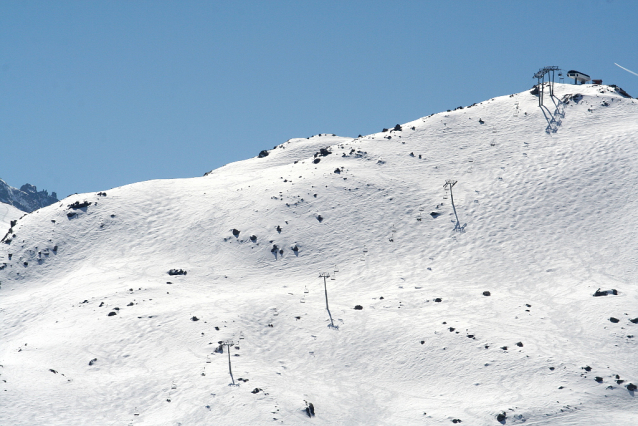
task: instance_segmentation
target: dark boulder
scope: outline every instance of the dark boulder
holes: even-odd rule
[[[314,405],[311,403],[307,403],[307,405],[305,409],[305,411],[308,416],[309,417],[313,417],[315,416],[315,412]]]
[[[78,201],[68,205],[67,207],[73,209],[80,209],[86,207],[87,207],[93,203],[86,201],[84,201],[81,203]]]
[[[361,310],[364,308],[360,305],[357,305],[353,308],[356,310]]]
[[[485,296],[491,296],[491,295],[490,291],[484,291],[483,294]]]
[[[593,296],[596,297],[606,296],[610,294],[614,295],[618,295],[618,293],[616,289],[606,290],[602,291],[599,289],[601,288],[597,289]]]
[[[269,154],[270,153],[266,150],[262,150],[258,155],[258,158],[263,158],[268,156]]]

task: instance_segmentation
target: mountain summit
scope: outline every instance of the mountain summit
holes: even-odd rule
[[[288,141],[253,158],[221,167],[200,178],[146,181],[98,193],[74,195],[17,220],[0,245],[0,338],[1,418],[5,424],[261,425],[274,424],[370,425],[529,424],[541,425],[636,424],[635,392],[638,381],[638,185],[638,102],[605,85],[556,85],[555,97],[545,96],[545,107],[539,108],[537,96],[527,91],[432,115],[358,138],[321,135]]]
[[[36,186],[28,184],[23,185],[20,189],[13,188],[1,179],[0,180],[0,202],[14,206],[16,208],[25,212],[31,212],[43,207],[50,205],[58,201],[56,192],[52,192],[50,196],[47,190],[37,191]]]

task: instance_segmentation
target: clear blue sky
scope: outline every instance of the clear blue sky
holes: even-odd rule
[[[348,137],[371,133],[433,113],[528,89],[535,83],[531,75],[546,64],[579,70],[638,96],[638,77],[616,67],[615,62],[638,73],[638,0],[529,1],[275,1],[4,1],[0,2],[0,177],[14,187],[28,182],[63,197],[71,193],[97,191],[149,179],[199,176],[224,164],[250,157],[290,138],[329,132]]]

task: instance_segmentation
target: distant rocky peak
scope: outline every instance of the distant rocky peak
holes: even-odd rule
[[[36,185],[32,185],[28,183],[26,183],[20,187],[20,191],[24,192],[28,194],[39,196],[42,196],[51,198],[51,197],[55,199],[50,203],[46,205],[48,205],[53,203],[54,202],[58,201],[56,192],[52,192],[50,196],[49,195],[47,190],[43,190],[38,193]]]
[[[36,186],[28,183],[22,185],[19,189],[12,187],[1,179],[0,180],[0,202],[8,204],[26,212],[31,212],[43,207],[50,205],[58,201],[56,192],[52,192],[50,196],[47,190],[38,191]]]

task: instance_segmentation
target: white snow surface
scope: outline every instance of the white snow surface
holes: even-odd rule
[[[505,424],[548,425],[638,424],[637,394],[626,387],[638,383],[638,317],[638,100],[624,98],[609,86],[556,85],[556,98],[546,96],[543,110],[529,91],[489,100],[471,107],[432,115],[402,125],[402,130],[376,133],[356,139],[324,135],[291,140],[270,151],[269,156],[232,163],[199,178],[147,181],[105,191],[107,195],[77,194],[19,219],[12,242],[0,244],[0,386],[0,425],[22,425],[447,425],[458,419],[468,425],[498,425],[497,414],[506,412]],[[232,339],[232,387],[227,354],[213,352],[225,339]],[[320,272],[331,273],[326,285],[334,327],[330,327]],[[457,228],[449,193],[443,186],[447,179],[457,180],[452,192],[459,221]],[[313,154],[328,146],[332,153],[313,163]],[[314,404],[316,417],[307,417],[305,400]],[[168,276],[172,268],[186,270],[188,275]],[[80,209],[67,207],[75,201],[92,203]],[[610,291],[608,296],[593,297],[595,290]],[[271,252],[274,243],[284,253]]]
[[[9,230],[11,221],[18,219],[25,214],[24,212],[11,205],[4,203],[0,203],[0,235],[3,235]]]

